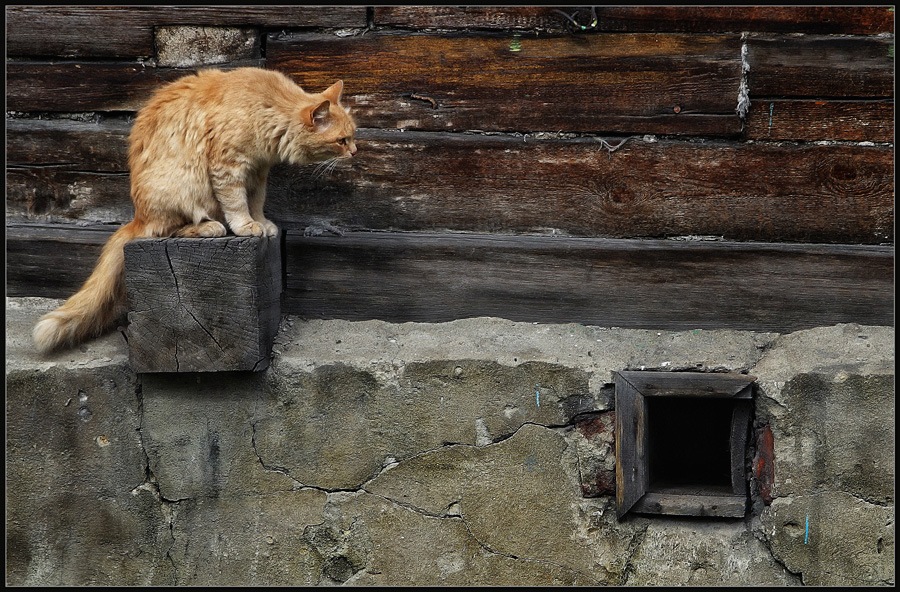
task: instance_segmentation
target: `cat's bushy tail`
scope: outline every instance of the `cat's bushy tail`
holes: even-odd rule
[[[144,224],[136,219],[119,228],[105,244],[94,270],[79,290],[57,309],[43,316],[33,329],[33,339],[38,350],[46,353],[66,347],[72,347],[88,339],[106,333],[126,311],[126,303],[124,277],[124,247],[127,242],[144,234]]]

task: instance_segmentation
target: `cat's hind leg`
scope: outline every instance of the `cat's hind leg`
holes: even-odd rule
[[[174,234],[175,237],[205,237],[209,238],[226,236],[227,231],[224,225],[217,221],[213,220],[205,220],[195,224],[189,224],[178,229]]]

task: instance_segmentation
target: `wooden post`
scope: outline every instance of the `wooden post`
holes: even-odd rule
[[[220,238],[187,238],[141,239],[130,242],[125,248],[126,287],[129,306],[127,336],[132,367],[137,372],[195,372],[263,370],[268,366],[272,343],[280,322],[282,285],[281,238],[239,237],[229,236]]]

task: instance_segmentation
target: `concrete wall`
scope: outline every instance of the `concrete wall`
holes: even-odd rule
[[[283,320],[270,368],[262,373],[136,375],[129,367],[127,345],[119,332],[49,359],[36,358],[30,344],[30,326],[59,301],[34,298],[7,298],[7,584],[43,585],[506,584],[892,585],[894,581],[894,328],[842,324],[788,334],[723,331],[679,332],[518,323],[485,317],[438,324]],[[629,515],[615,519],[612,370],[640,369],[745,371],[758,377],[753,436],[752,507],[745,520]]]

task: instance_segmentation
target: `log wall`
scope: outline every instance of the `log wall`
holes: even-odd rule
[[[126,151],[131,119],[153,88],[201,67],[256,65],[283,71],[313,92],[341,78],[360,127],[357,158],[320,177],[309,167],[278,166],[271,175],[266,213],[287,233],[285,312],[312,317],[425,321],[485,315],[534,321],[670,328],[707,327],[786,330],[839,322],[893,324],[894,130],[893,10],[887,7],[596,7],[373,7],[309,7],[7,6],[7,295],[67,297],[85,278],[108,231],[131,218]],[[239,50],[210,47],[218,34],[234,30],[247,42]],[[173,28],[184,33],[181,48],[160,36]],[[173,67],[172,51],[195,64]],[[344,236],[319,235],[323,228],[339,228]]]

